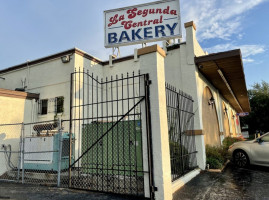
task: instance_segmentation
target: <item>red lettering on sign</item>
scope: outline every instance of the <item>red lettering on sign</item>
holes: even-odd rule
[[[125,20],[124,15],[121,15],[118,20],[118,14],[115,15],[108,20],[112,23],[110,23],[109,22],[108,27],[113,26],[111,25],[116,24],[120,21],[124,20],[124,18]]]
[[[129,14],[128,17],[128,19],[131,19],[135,17],[136,15],[137,8],[134,8],[130,10],[127,10],[127,14]]]
[[[136,17],[138,15],[142,15],[142,17],[146,17],[149,14],[158,14],[177,15],[177,11],[175,10],[170,10],[170,6],[168,6],[164,9],[158,8],[151,9],[147,9],[139,10],[136,8],[131,9],[127,10],[128,18],[128,19],[132,19]]]
[[[153,24],[158,24],[163,23],[163,16],[159,16],[161,17],[158,19],[150,20],[146,20],[138,22],[134,22],[131,20],[127,21],[123,21],[122,20],[121,25],[123,25],[125,30],[126,28],[127,30],[133,27],[135,28],[136,27],[147,26]]]
[[[147,20],[149,21],[146,20],[138,22],[136,20],[135,24],[132,20],[126,21],[122,21],[125,20],[125,16],[124,15],[118,16],[120,15],[116,14],[114,16],[109,19],[109,22],[108,27],[113,26],[111,25],[116,24],[122,20],[121,25],[123,25],[125,29],[129,29],[132,27],[146,26],[149,25],[154,24],[158,24],[163,22],[163,16],[161,15],[159,19]],[[167,6],[167,7],[163,9],[159,8],[144,9],[138,10],[138,8],[133,8],[126,11],[128,19],[133,19],[137,16],[140,16],[145,17],[149,15],[157,14],[170,15],[177,15],[177,10],[170,10],[170,6]]]

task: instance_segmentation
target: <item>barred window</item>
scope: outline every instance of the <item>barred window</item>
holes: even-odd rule
[[[48,112],[48,99],[44,99],[40,101],[40,114],[42,115],[46,115]]]
[[[64,97],[60,96],[62,97],[56,97],[55,100],[55,112],[58,113],[62,113],[64,110]]]
[[[45,115],[51,113],[63,113],[64,111],[64,97],[62,96],[58,97],[46,99],[43,99],[39,100],[38,113],[38,114],[43,115]]]

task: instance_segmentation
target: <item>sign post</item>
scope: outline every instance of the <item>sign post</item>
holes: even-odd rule
[[[167,40],[175,38],[182,38],[181,25],[179,4],[179,0],[168,0],[166,1],[160,1],[144,4],[116,9],[104,11],[104,28],[105,32],[104,41],[106,48],[116,47],[129,45],[142,43],[160,41]]]

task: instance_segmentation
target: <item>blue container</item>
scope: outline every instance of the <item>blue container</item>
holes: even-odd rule
[[[39,170],[54,171],[58,171],[59,149],[60,145],[59,140],[59,132],[51,136],[41,136],[29,137],[25,138],[25,144],[24,165],[24,169],[29,170]],[[62,147],[61,166],[61,170],[67,170],[69,167],[69,133],[62,133]],[[74,144],[72,147],[72,155],[74,155]],[[72,162],[74,162],[74,156],[72,156]],[[72,137],[74,138],[74,134]]]

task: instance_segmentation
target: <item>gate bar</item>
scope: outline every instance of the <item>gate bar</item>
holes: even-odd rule
[[[72,163],[72,113],[73,97],[73,73],[71,73],[70,86],[70,115],[69,120],[70,118],[69,125],[69,167]],[[69,185],[70,188],[71,186],[71,174],[72,172],[70,167],[69,168],[68,173],[69,181],[68,185]]]
[[[150,100],[150,95],[149,86],[151,82],[149,79],[149,74],[146,74],[144,77],[145,95],[145,99],[146,121],[147,127],[146,125],[147,135],[147,140],[148,158],[149,177],[150,189],[150,199],[155,199],[155,190],[153,164],[153,155],[152,142],[152,138],[151,119]]]
[[[144,97],[140,99],[133,107],[114,124],[108,129],[110,130],[108,130],[95,142],[84,152],[79,157],[74,163],[69,166],[69,172],[73,166],[86,154],[87,154],[89,150],[90,150],[105,136],[110,132],[108,131],[110,131],[126,116],[138,105],[146,98]]]

